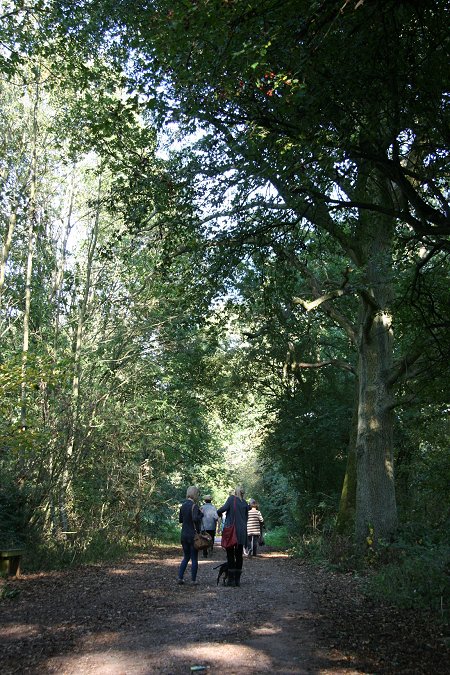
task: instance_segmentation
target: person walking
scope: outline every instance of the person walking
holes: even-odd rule
[[[249,506],[244,497],[244,489],[240,486],[235,488],[234,495],[230,495],[224,505],[216,510],[219,516],[226,512],[226,516],[224,528],[235,524],[237,543],[226,548],[228,568],[228,586],[240,586],[240,580],[242,572],[243,560],[243,551],[247,536],[247,522]]]
[[[195,486],[191,486],[187,488],[186,499],[182,504],[179,513],[179,522],[182,523],[181,534],[181,543],[184,555],[179,568],[177,582],[179,584],[184,584],[184,574],[190,560],[191,562],[191,581],[193,585],[198,585],[197,577],[198,565],[198,552],[194,546],[194,540],[195,532],[200,530],[203,515],[197,503],[199,498],[199,489]]]
[[[214,541],[217,525],[219,518],[216,507],[212,503],[212,498],[209,494],[204,497],[205,504],[200,508],[203,514],[202,529],[210,535],[212,539],[210,547],[203,550],[203,557],[207,558],[209,552],[212,556],[214,545]]]
[[[258,508],[257,500],[251,499],[249,501],[250,509],[248,514],[247,529],[247,548],[249,556],[257,556],[257,550],[264,520],[262,515]]]

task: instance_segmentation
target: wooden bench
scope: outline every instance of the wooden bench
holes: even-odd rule
[[[14,549],[0,549],[0,573],[5,574],[8,576],[20,576],[20,564],[23,553],[23,549]]]

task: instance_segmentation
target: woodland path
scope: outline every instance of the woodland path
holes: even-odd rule
[[[200,560],[199,586],[176,586],[175,579],[181,555],[179,546],[154,549],[121,563],[94,565],[61,572],[29,574],[8,582],[8,589],[20,593],[0,601],[0,670],[2,674],[119,675],[182,675],[196,672],[219,675],[267,673],[304,674],[405,673],[442,674],[450,672],[450,652],[439,628],[425,617],[371,604],[360,594],[353,576],[335,574],[305,565],[281,552],[263,549],[260,557],[245,560],[240,589],[216,586],[217,570],[212,569],[224,560],[224,554],[217,545],[213,559]],[[206,670],[191,671],[192,666],[206,666]]]

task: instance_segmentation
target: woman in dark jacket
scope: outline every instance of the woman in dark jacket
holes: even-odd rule
[[[226,519],[224,525],[226,527],[234,523],[236,528],[237,544],[226,549],[228,568],[228,586],[240,586],[240,579],[242,571],[243,561],[243,549],[247,539],[247,522],[249,506],[244,499],[244,492],[243,487],[236,487],[234,495],[230,495],[224,505],[217,510],[219,516],[226,511]]]
[[[201,522],[203,515],[198,506],[199,490],[196,486],[191,486],[187,489],[186,496],[186,500],[181,504],[179,515],[179,522],[182,523],[181,536],[181,540],[184,556],[179,568],[177,583],[184,584],[184,573],[189,562],[191,559],[191,576],[192,584],[197,585],[198,583],[196,579],[198,568],[198,552],[194,546],[194,540],[195,532],[201,530]]]

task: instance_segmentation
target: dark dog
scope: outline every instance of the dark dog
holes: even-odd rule
[[[222,575],[223,577],[223,585],[227,585],[228,577],[228,564],[229,563],[225,562],[213,568],[214,569],[219,569],[217,580],[217,585],[219,585],[220,579]]]

